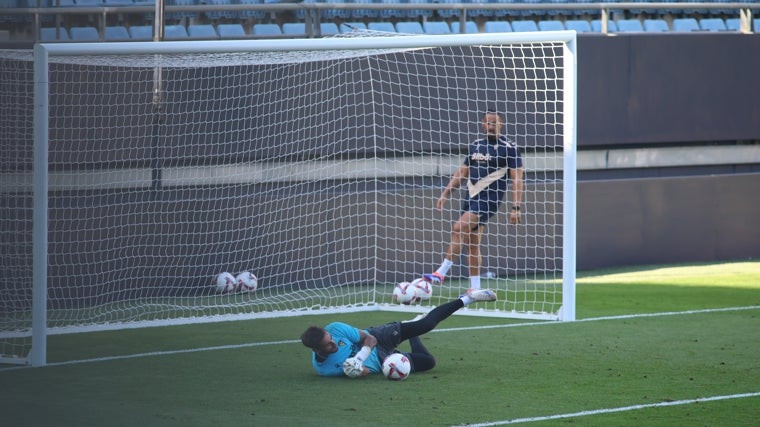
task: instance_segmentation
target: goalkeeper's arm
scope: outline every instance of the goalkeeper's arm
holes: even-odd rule
[[[348,359],[344,363],[344,371],[346,375],[353,378],[366,376],[370,373],[369,369],[363,366],[363,362],[368,358],[372,350],[377,343],[377,339],[373,336],[359,329],[360,335],[360,343],[362,346],[361,350],[352,357]]]

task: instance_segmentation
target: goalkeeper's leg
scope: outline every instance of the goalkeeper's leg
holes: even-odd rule
[[[464,306],[464,302],[460,299],[455,299],[445,304],[438,306],[422,318],[416,321],[401,323],[400,332],[400,341],[402,341],[422,335],[432,330],[442,321]]]
[[[408,338],[411,346],[411,351],[408,355],[411,361],[412,368],[412,372],[423,372],[434,368],[436,363],[435,359],[422,343],[419,337],[415,336],[415,337]]]

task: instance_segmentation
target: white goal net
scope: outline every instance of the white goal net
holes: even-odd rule
[[[432,299],[409,307],[392,303],[393,285],[435,270],[440,263],[461,203],[455,196],[441,213],[434,204],[453,171],[462,163],[469,142],[479,137],[483,109],[495,107],[506,117],[505,133],[518,144],[526,167],[522,225],[508,225],[508,203],[488,223],[483,236],[483,286],[496,289],[500,300],[461,311],[465,314],[568,320],[574,319],[574,273],[575,85],[574,32],[349,38],[296,40],[37,45],[35,56],[37,109],[32,104],[33,69],[28,55],[2,54],[3,97],[16,102],[19,120],[4,125],[0,195],[2,270],[0,277],[0,358],[28,360],[34,328],[64,331],[377,309],[426,311],[468,289],[466,259],[457,260],[444,286],[434,288]],[[219,292],[215,279],[218,273],[250,271],[258,277],[257,289]],[[36,115],[33,145],[30,115]],[[16,82],[6,84],[6,74],[13,74]],[[47,263],[32,262],[43,253]]]

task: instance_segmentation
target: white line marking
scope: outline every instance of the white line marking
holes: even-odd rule
[[[430,332],[448,332],[502,328],[547,325],[563,325],[581,322],[612,320],[666,316],[698,314],[760,309],[760,306],[748,306],[744,307],[734,307],[685,311],[626,315],[580,319],[573,322],[553,322],[547,321],[518,323],[502,325],[489,325],[453,328],[438,328]],[[47,363],[44,367],[48,367],[118,360],[198,352],[275,345],[300,343],[300,340],[284,340],[282,341],[259,342],[188,349],[160,351],[127,355],[102,357],[96,358]],[[0,368],[0,372],[21,369],[31,368],[28,364],[4,368]]]
[[[573,413],[545,416],[524,418],[509,420],[470,424],[462,424],[470,427],[481,427],[496,426],[522,423],[537,422],[561,419],[572,418],[594,415],[630,411],[658,407],[674,406],[706,402],[733,399],[760,397],[760,392],[752,392],[732,395],[716,396],[684,400],[663,402],[648,404],[642,404],[623,407],[584,411]]]

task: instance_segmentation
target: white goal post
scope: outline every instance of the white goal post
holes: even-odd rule
[[[37,44],[34,50],[34,106],[33,171],[8,171],[0,194],[33,194],[30,302],[16,303],[0,317],[0,363],[46,364],[46,338],[49,333],[267,317],[375,310],[423,312],[462,293],[468,288],[466,253],[430,299],[414,306],[392,303],[393,285],[435,270],[440,263],[461,203],[455,196],[441,213],[433,206],[452,172],[462,163],[468,142],[478,138],[484,109],[496,107],[506,119],[505,132],[520,148],[526,169],[522,225],[508,224],[508,202],[488,223],[483,234],[483,286],[496,289],[500,300],[464,308],[459,314],[570,321],[575,317],[576,32],[556,32],[344,37],[313,39]],[[217,273],[250,271],[259,277],[256,291],[217,292],[214,282]],[[26,293],[7,281],[0,283],[0,292]],[[24,344],[5,345],[8,337]]]

